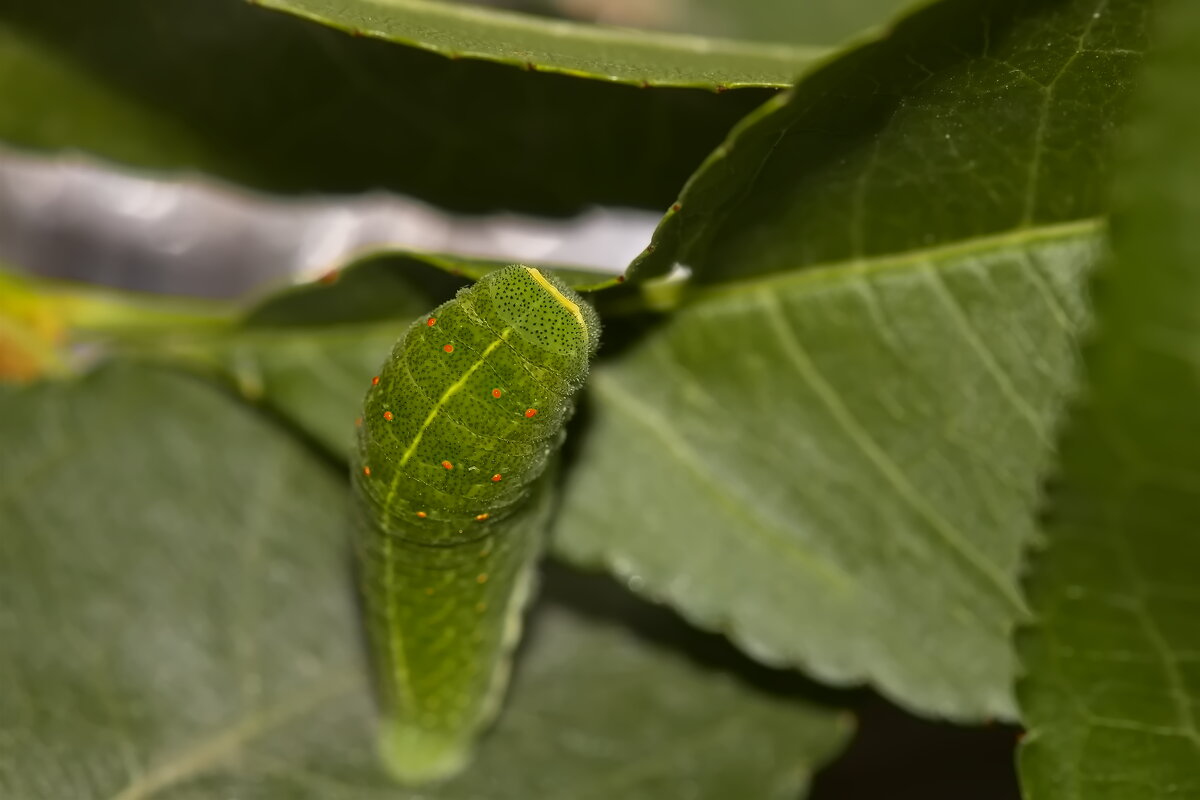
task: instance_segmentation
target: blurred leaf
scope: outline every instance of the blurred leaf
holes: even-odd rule
[[[675,261],[690,265],[698,281],[717,282],[844,261],[854,261],[1009,231],[1089,218],[1105,212],[1112,136],[1121,119],[1131,77],[1144,47],[1149,0],[1029,0],[947,0],[907,17],[887,34],[817,68],[787,94],[779,96],[744,120],[695,174],[657,230],[651,247],[630,268],[643,277],[664,274]]]
[[[48,376],[65,376],[83,371],[102,355],[96,352],[119,344],[150,340],[156,343],[188,332],[193,335],[226,329],[233,318],[233,309],[229,306],[186,298],[116,291],[99,287],[33,277],[9,271],[0,262],[0,380],[25,381]]]
[[[0,382],[23,382],[58,373],[63,368],[59,351],[66,332],[63,316],[56,304],[49,299],[40,295],[27,279],[5,271],[0,263]]]
[[[802,43],[808,47],[840,44],[850,36],[883,23],[913,0],[759,0],[659,0],[649,3],[638,0],[443,0],[443,2],[472,6],[498,7],[557,18],[564,18],[648,30],[670,31],[772,43]]]
[[[803,42],[815,45],[835,45],[860,32],[881,25],[906,6],[914,5],[913,0],[807,0],[803,3],[792,0],[757,0],[751,3],[740,0],[678,0],[662,4],[677,9],[677,17],[688,26],[680,29],[703,34],[716,34],[768,42]]]
[[[666,208],[689,173],[739,118],[771,94],[762,90],[715,93],[688,89],[645,89],[529,72],[471,60],[454,60],[381,41],[353,36],[233,0],[117,0],[102,4],[10,3],[0,7],[0,138],[25,148],[82,150],[138,168],[198,170],[267,190],[349,192],[382,186],[450,207],[476,211],[500,207],[563,214],[593,203]]]
[[[0,381],[6,376],[5,365],[12,361],[14,378],[29,379],[46,370],[30,373],[22,344],[37,332],[39,354],[57,375],[83,371],[106,358],[131,356],[171,362],[230,380],[244,397],[267,408],[338,457],[351,445],[353,426],[367,384],[411,321],[452,296],[461,286],[506,263],[446,255],[376,250],[317,280],[280,289],[246,310],[233,304],[127,292],[55,281],[28,279],[0,271],[0,323],[0,342],[10,345],[0,356]],[[579,269],[550,268],[572,286],[582,289],[608,286],[618,279],[611,275]],[[30,323],[56,326],[39,333]]]
[[[422,0],[251,0],[262,6],[284,11],[352,33],[417,47],[455,58],[478,58],[530,69],[636,85],[710,88],[766,87],[780,88],[790,85],[796,74],[822,50],[818,48],[759,44],[599,26],[543,18],[484,7]]]
[[[395,252],[380,252],[363,257],[330,277],[334,280],[296,286],[271,296],[247,314],[243,324],[225,336],[200,340],[183,350],[215,365],[220,373],[231,376],[244,396],[271,409],[337,456],[349,451],[353,437],[353,422],[360,409],[370,378],[376,373],[398,339],[413,320],[453,296],[457,289],[503,263],[449,256]],[[580,270],[553,270],[577,288],[608,283],[612,277]]]
[[[607,356],[591,377],[591,422],[569,477],[557,539],[559,552],[576,562],[606,567],[705,628],[725,631],[748,652],[770,663],[799,665],[828,682],[871,682],[907,709],[965,720],[1015,716],[1010,633],[1025,612],[1017,582],[1021,551],[1033,536],[1039,474],[1050,458],[1056,415],[1073,384],[1074,334],[1087,317],[1081,281],[1097,258],[1111,144],[1144,39],[1147,4],[1141,0],[1005,2],[947,1],[909,17],[889,37],[831,62],[743,126],[684,190],[681,210],[663,220],[654,252],[640,265],[653,274],[682,259],[695,269],[692,283],[677,289],[679,310],[638,337],[609,328]]]
[[[1038,622],[1018,639],[1026,675],[1018,689],[1029,733],[1019,755],[1022,781],[1029,800],[1072,798],[1110,800],[1200,797],[1200,590],[1196,581],[1200,564],[1200,229],[1200,109],[1195,102],[1200,76],[1200,5],[1178,1],[1163,15],[1161,45],[1148,69],[1139,120],[1132,127],[1113,228],[1115,259],[1101,272],[1097,286],[1097,338],[1087,351],[1088,386],[1063,439],[1060,471],[1049,502],[1045,549],[1034,557],[1028,589]]]
[[[244,323],[227,336],[198,342],[191,353],[198,353],[234,381],[243,396],[272,410],[338,457],[351,451],[355,423],[369,382],[411,321],[450,297],[465,283],[419,257],[393,256],[370,257],[341,271],[334,282],[305,284],[271,296],[247,314]]]
[[[678,635],[678,624],[646,640],[612,616],[571,599],[573,581],[560,578],[535,616],[532,639],[521,660],[509,707],[466,775],[433,789],[407,793],[388,781],[375,761],[371,709],[350,580],[345,478],[246,407],[200,381],[164,371],[118,365],[74,382],[0,391],[3,556],[0,670],[8,680],[0,723],[0,783],[6,796],[24,800],[172,798],[516,798],[576,796],[582,791],[633,798],[795,797],[812,768],[837,750],[848,730],[844,719],[801,703],[794,695],[769,693],[658,644]]]

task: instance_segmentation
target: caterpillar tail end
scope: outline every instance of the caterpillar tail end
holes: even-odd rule
[[[391,722],[382,729],[379,742],[380,752],[387,770],[398,782],[408,785],[419,785],[447,779],[462,771],[470,760],[472,744],[461,737],[419,728],[410,724]]]

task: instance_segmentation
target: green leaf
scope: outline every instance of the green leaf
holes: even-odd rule
[[[641,29],[679,32],[771,43],[790,42],[809,46],[838,45],[852,35],[883,23],[913,0],[809,0],[799,3],[788,0],[759,0],[749,3],[738,0],[676,0],[654,3],[614,3],[603,0],[461,0],[445,0],[466,5],[501,7],[512,10]]]
[[[446,300],[468,281],[504,264],[497,262],[450,256],[396,252],[381,252],[361,258],[338,272],[334,281],[306,284],[278,292],[247,313],[242,324],[223,336],[202,338],[182,345],[166,342],[169,351],[199,359],[232,380],[243,396],[270,409],[336,456],[350,452],[354,421],[369,383],[411,321]],[[570,285],[581,288],[611,283],[613,277],[580,270],[553,270]]]
[[[892,31],[811,71],[791,92],[779,96],[745,119],[695,174],[657,230],[652,244],[630,269],[643,277],[664,274],[675,261],[690,265],[699,281],[713,282],[879,256],[1018,229],[1069,222],[1101,214],[1106,206],[1111,140],[1145,37],[1146,0],[1041,0],[1016,4],[1008,0],[947,0],[903,19]]]
[[[79,373],[111,351],[129,344],[150,341],[161,351],[164,341],[183,334],[202,336],[226,329],[235,320],[233,307],[211,301],[127,292],[20,274],[0,263],[0,381],[25,381],[48,376],[64,376]]]
[[[373,747],[373,712],[362,655],[348,561],[345,477],[244,405],[199,380],[160,370],[117,365],[71,383],[1,390],[0,529],[5,531],[0,580],[5,595],[0,669],[6,677],[5,710],[0,717],[0,782],[6,795],[26,799],[174,797],[337,798],[515,798],[580,796],[665,797],[794,797],[812,768],[837,750],[847,733],[845,720],[802,703],[793,693],[773,694],[661,644],[678,637],[678,627],[635,607],[597,608],[595,591],[573,576],[556,575],[535,619],[507,711],[464,777],[419,793],[401,791],[382,774]],[[644,638],[625,626],[651,624]]]
[[[204,372],[232,383],[243,397],[261,405],[336,456],[344,455],[351,443],[354,420],[369,382],[410,322],[452,296],[459,288],[508,262],[404,251],[375,251],[333,271],[317,281],[280,289],[246,310],[231,304],[202,303],[168,296],[128,293],[88,286],[27,278],[0,271],[0,339],[12,340],[0,359],[0,379],[27,379],[41,372],[75,374],[106,358],[147,357]],[[591,290],[612,286],[620,278],[579,268],[548,267],[574,289]]]
[[[233,381],[242,396],[265,407],[314,440],[332,455],[345,456],[353,449],[354,423],[372,376],[377,373],[394,344],[415,318],[451,297],[466,282],[450,272],[483,267],[483,262],[457,261],[413,255],[380,255],[366,258],[338,272],[335,281],[304,284],[273,294],[247,313],[242,324],[222,336],[197,339],[179,348],[186,357],[199,359]]]
[[[761,44],[600,26],[543,18],[483,7],[422,0],[252,0],[260,5],[288,12],[359,35],[409,45],[456,58],[476,58],[542,71],[637,85],[712,88],[769,87],[780,88],[790,85],[796,74],[822,50],[818,48]]]
[[[1200,112],[1194,100],[1200,77],[1200,6],[1179,1],[1162,15],[1160,46],[1147,72],[1138,121],[1132,126],[1113,224],[1114,257],[1097,281],[1097,337],[1087,351],[1087,387],[1064,436],[1059,474],[1049,502],[1045,549],[1034,556],[1028,587],[1037,622],[1018,639],[1026,675],[1017,689],[1029,733],[1019,754],[1022,783],[1029,800],[1110,800],[1200,797],[1200,596],[1196,577],[1200,558],[1200,231]]]
[[[700,627],[725,632],[746,651],[769,664],[798,666],[831,683],[871,681],[893,700],[914,710],[962,719],[1013,715],[1009,634],[1023,607],[1016,578],[1022,547],[1032,534],[1037,474],[1049,456],[1049,434],[1072,371],[1074,331],[1086,316],[1080,282],[1096,255],[1095,228],[1085,225],[879,259],[857,266],[809,270],[715,290],[653,327],[646,337],[597,365],[591,377],[586,429],[568,478],[554,545],[571,562],[604,566],[650,597],[669,603]]]
[[[499,207],[562,214],[592,203],[666,208],[685,179],[734,122],[770,95],[753,89],[722,93],[681,89],[647,89],[528,72],[467,59],[457,60],[344,33],[234,0],[116,0],[102,4],[9,3],[0,8],[0,139],[28,148],[80,150],[140,168],[202,171],[271,191],[358,191],[382,186],[458,209],[483,210]]]
[[[671,28],[713,35],[717,34],[769,42],[803,42],[814,45],[836,45],[853,35],[883,23],[905,6],[912,4],[912,0],[814,0],[798,3],[791,0],[758,0],[750,3],[739,0],[688,0],[684,2],[662,4],[665,15],[676,10],[675,18],[670,21]]]
[[[559,552],[575,562],[603,565],[705,628],[725,631],[748,652],[772,664],[799,665],[831,683],[870,681],[907,709],[962,719],[1015,716],[1010,632],[1025,612],[1017,582],[1021,551],[1033,536],[1039,474],[1049,461],[1056,415],[1073,384],[1074,333],[1087,318],[1081,281],[1096,259],[1111,143],[1145,36],[1146,3],[1135,0],[979,3],[949,0],[907,18],[891,35],[828,64],[747,121],[698,173],[658,232],[655,250],[639,266],[651,275],[680,260],[694,268],[692,285],[677,289],[677,313],[649,323],[641,339],[609,334],[609,357],[593,372],[589,429],[569,477],[557,539]]]

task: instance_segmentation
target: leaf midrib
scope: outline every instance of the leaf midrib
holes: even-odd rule
[[[771,273],[734,282],[697,286],[686,291],[684,305],[690,305],[705,301],[805,285],[826,286],[845,281],[849,277],[866,277],[878,274],[926,268],[940,261],[968,258],[1001,250],[1018,250],[1024,246],[1078,239],[1099,239],[1106,226],[1106,218],[1095,217],[1050,225],[1020,227],[998,234],[970,238],[927,248],[908,250],[893,254],[800,266],[792,270]]]
[[[134,779],[112,796],[112,800],[144,800],[164,789],[205,772],[222,761],[242,746],[314,710],[324,703],[348,693],[362,684],[361,669],[343,666],[288,695],[282,700],[257,712],[252,711],[238,718],[228,725],[200,738]]]

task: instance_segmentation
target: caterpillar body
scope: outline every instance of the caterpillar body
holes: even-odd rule
[[[563,438],[565,425],[598,343],[599,322],[592,308],[559,280],[531,267],[511,266],[490,273],[408,328],[366,393],[359,430],[357,457],[352,479],[359,520],[358,551],[367,630],[383,709],[380,746],[386,766],[403,782],[418,783],[451,775],[465,764],[476,737],[496,713],[503,692],[548,508],[543,476]]]

